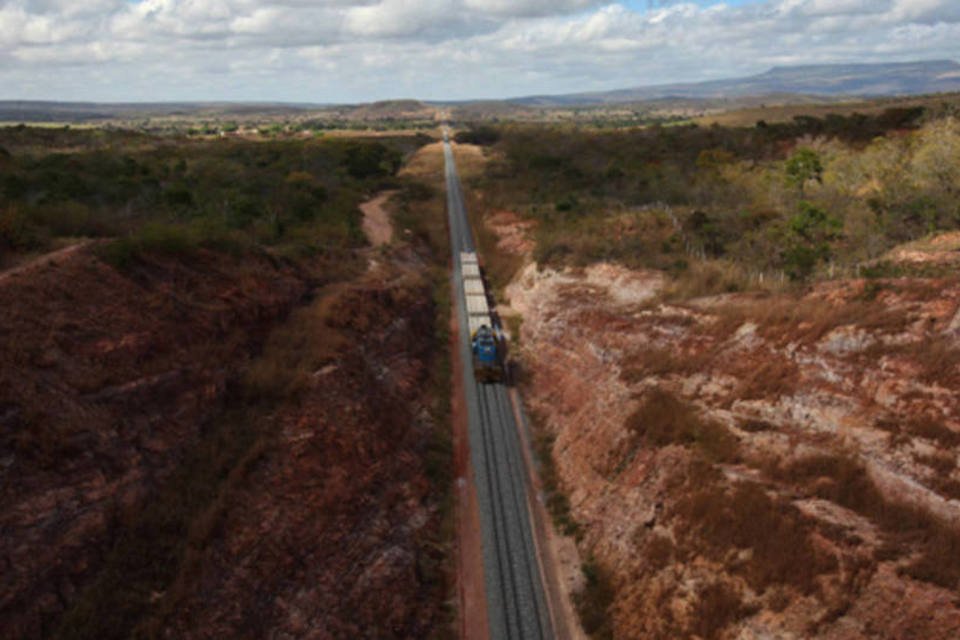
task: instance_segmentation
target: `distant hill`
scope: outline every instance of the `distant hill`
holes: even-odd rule
[[[127,122],[153,118],[164,119],[175,118],[198,119],[234,119],[238,121],[261,118],[304,118],[309,117],[339,119],[355,121],[431,120],[436,112],[435,108],[415,100],[395,100],[355,105],[334,105],[291,103],[174,102],[168,103],[95,103],[40,101],[0,101],[0,122],[60,123],[65,122],[86,123]]]
[[[770,104],[820,104],[859,98],[881,98],[955,92],[960,92],[960,64],[951,60],[883,64],[855,64],[776,67],[764,73],[746,78],[641,87],[603,92],[532,96],[501,100],[445,101],[394,100],[362,104],[233,103],[227,102],[131,103],[92,103],[37,101],[0,101],[0,122],[26,122],[129,123],[147,119],[226,119],[245,121],[267,118],[315,118],[355,122],[428,121],[450,112],[459,120],[506,118],[543,118],[543,113],[582,107],[623,109],[633,107],[647,112],[699,115]]]
[[[715,99],[782,94],[833,97],[877,97],[924,94],[960,91],[960,64],[951,60],[882,64],[849,64],[776,67],[762,74],[745,78],[693,83],[651,86],[620,90],[549,96],[531,96],[509,100],[513,104],[545,107],[629,103],[668,98]]]
[[[97,103],[42,101],[0,101],[0,122],[92,122],[112,120],[130,120],[144,118],[158,118],[184,116],[199,117],[239,117],[251,115],[294,115],[310,109],[320,109],[322,105],[313,105],[282,103],[175,102],[163,103]]]

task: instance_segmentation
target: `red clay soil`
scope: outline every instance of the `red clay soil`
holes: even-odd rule
[[[587,590],[591,623],[616,638],[817,638],[825,640],[888,638],[951,640],[960,637],[960,603],[957,599],[960,508],[958,449],[960,438],[960,343],[960,282],[916,279],[823,282],[801,293],[757,295],[733,294],[675,304],[650,304],[648,298],[662,286],[662,274],[630,271],[610,265],[592,265],[581,272],[528,269],[507,290],[514,308],[523,313],[522,356],[531,375],[525,398],[555,442],[552,451],[559,479],[582,531],[581,551],[592,556],[604,589]]]
[[[429,417],[427,392],[434,351],[434,310],[426,281],[370,276],[365,282],[347,287],[331,302],[327,324],[346,338],[334,362],[318,371],[297,405],[284,407],[276,416],[276,437],[235,492],[227,497],[227,508],[217,535],[203,552],[196,571],[175,589],[183,595],[167,604],[172,613],[162,626],[170,638],[284,637],[297,638],[427,638],[441,631],[447,623],[442,604],[447,596],[445,556],[438,535],[440,515],[425,461],[430,434],[438,427]]]
[[[0,279],[0,521],[0,635],[7,637],[39,637],[48,631],[95,572],[110,542],[110,530],[118,515],[143,502],[176,466],[206,420],[216,413],[227,382],[270,327],[301,299],[308,287],[300,273],[262,257],[233,258],[207,253],[187,258],[145,260],[123,273],[100,261],[89,248],[74,249]]]

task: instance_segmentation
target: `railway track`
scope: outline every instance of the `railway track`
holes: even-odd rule
[[[464,383],[469,424],[469,439],[480,513],[483,560],[490,635],[493,640],[548,639],[555,637],[543,586],[542,575],[533,533],[528,476],[513,408],[507,388],[501,384],[480,384],[475,380],[472,367],[464,366]],[[460,253],[475,251],[451,146],[445,138],[444,146],[447,201],[453,257],[453,279],[459,314],[461,361],[468,364],[471,360],[470,339]]]

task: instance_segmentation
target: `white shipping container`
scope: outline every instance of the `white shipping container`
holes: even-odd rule
[[[487,300],[485,295],[478,296],[476,295],[467,295],[466,298],[467,310],[469,315],[489,315],[490,311],[488,305]]]
[[[462,269],[461,269],[464,279],[473,278],[479,279],[481,277],[479,268],[477,264],[473,263],[467,263],[462,265]]]
[[[479,279],[466,279],[464,282],[464,290],[466,295],[485,295],[485,290],[482,281]]]
[[[485,315],[471,315],[468,319],[469,332],[471,337],[472,337],[481,326],[493,327],[489,316]]]
[[[460,256],[461,264],[466,264],[470,263],[474,264],[478,264],[477,254],[473,252],[461,252]]]

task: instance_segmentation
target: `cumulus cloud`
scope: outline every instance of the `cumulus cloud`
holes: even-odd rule
[[[405,96],[440,98],[495,97],[521,94],[589,90],[721,77],[756,72],[777,64],[960,57],[960,3],[955,0],[763,0],[738,6],[713,0],[638,3],[586,0],[138,0],[0,0],[0,97],[103,100],[230,99],[349,101]]]

